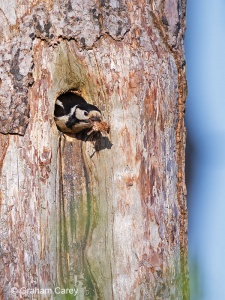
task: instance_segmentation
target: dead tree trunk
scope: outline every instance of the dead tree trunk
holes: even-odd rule
[[[185,26],[185,0],[124,1],[71,0],[39,1],[11,0],[10,5],[5,0],[0,3],[1,26],[0,107],[0,160],[1,176],[0,213],[0,275],[1,299],[31,299],[33,294],[39,299],[188,299],[187,278],[187,215],[184,178],[184,156],[185,134],[183,115],[186,92],[185,67],[183,49],[183,41]],[[110,135],[94,141],[81,135],[73,138],[59,133],[55,125],[53,116],[55,101],[60,94],[70,90],[76,90],[90,103],[97,105],[103,112],[104,118],[111,126]],[[74,294],[65,288],[77,289]]]

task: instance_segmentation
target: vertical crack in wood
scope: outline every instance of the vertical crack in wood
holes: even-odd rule
[[[62,136],[60,133],[59,146],[59,167],[60,171],[59,178],[59,231],[57,237],[59,234],[59,248],[58,255],[60,270],[59,269],[60,278],[58,279],[61,286],[61,283],[64,288],[68,288],[69,280],[69,278],[68,269],[69,271],[68,262],[67,256],[68,252],[68,239],[67,234],[66,217],[64,203],[64,187],[62,157],[63,148],[63,144],[65,141],[64,139],[62,143]]]
[[[81,148],[81,154],[83,165],[84,174],[86,190],[87,200],[87,218],[85,235],[86,244],[85,242],[84,261],[86,266],[87,274],[87,278],[91,278],[88,284],[90,289],[94,292],[91,299],[95,299],[95,298],[100,300],[103,299],[97,285],[97,282],[94,277],[91,268],[91,266],[88,261],[87,254],[89,242],[91,242],[93,230],[94,230],[93,217],[94,219],[94,212],[92,204],[93,198],[93,194],[90,188],[90,178],[89,174],[90,170],[88,170],[88,166],[85,155],[85,142],[80,142],[82,143]]]

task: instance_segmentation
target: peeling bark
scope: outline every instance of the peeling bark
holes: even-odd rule
[[[2,299],[31,299],[31,294],[21,295],[21,287],[33,289],[76,288],[77,296],[51,294],[37,295],[39,299],[188,299],[187,240],[187,220],[186,193],[184,179],[184,153],[185,141],[184,112],[186,96],[185,64],[183,46],[186,0],[124,1],[93,0],[77,1],[22,1],[12,0],[10,6],[0,2],[0,37],[1,41],[0,52],[0,161],[1,183],[0,202],[1,206],[0,227],[0,291]],[[87,101],[101,108],[105,120],[112,127],[109,136],[88,136],[81,132],[75,137],[64,135],[57,130],[53,116],[55,100],[62,93],[69,90],[77,90]]]

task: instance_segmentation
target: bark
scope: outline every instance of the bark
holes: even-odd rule
[[[186,95],[185,63],[183,46],[186,0],[129,1],[89,0],[22,1],[10,0],[10,3],[0,2],[1,54],[0,79],[0,169],[1,173],[0,216],[0,277],[1,299],[31,299],[33,288],[52,290],[55,294],[43,294],[36,292],[35,298],[43,299],[188,299],[187,240],[187,212],[185,195],[184,168],[185,129],[183,120]],[[90,103],[97,105],[103,112],[104,120],[112,126],[108,137],[87,137],[83,132],[75,137],[61,134],[56,128],[53,116],[55,100],[62,93],[69,90],[76,90]],[[56,288],[76,288],[77,295],[57,294]],[[25,294],[24,289],[31,289]]]

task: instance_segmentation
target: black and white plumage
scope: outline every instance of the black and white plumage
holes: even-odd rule
[[[93,122],[97,121],[101,123],[102,117],[101,111],[94,105],[88,104],[82,97],[71,92],[66,92],[58,97],[55,104],[54,118],[57,126],[60,131],[67,133],[77,133],[85,129],[91,128],[93,126]]]

